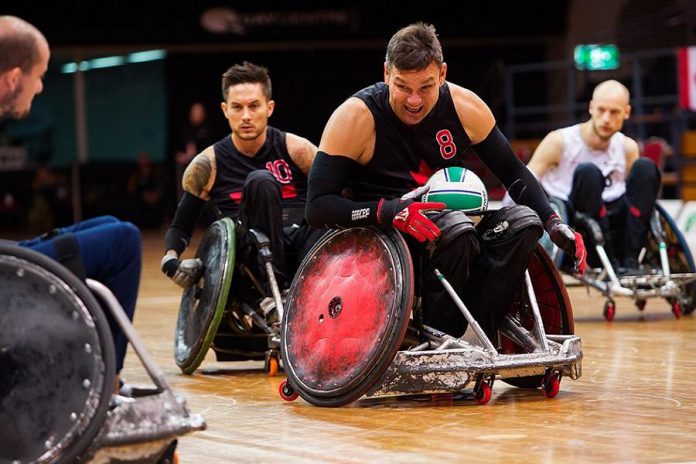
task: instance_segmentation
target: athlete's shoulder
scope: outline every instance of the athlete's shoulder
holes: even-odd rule
[[[289,155],[293,162],[307,175],[317,152],[317,147],[311,142],[305,138],[289,132],[285,132],[285,141]]]
[[[486,138],[491,131],[495,124],[495,119],[492,112],[488,106],[475,92],[450,82],[446,82],[451,94],[457,114],[461,123],[473,144],[479,143]]]
[[[319,149],[330,154],[340,154],[356,160],[364,156],[375,136],[375,124],[374,117],[364,101],[355,97],[350,97],[339,106],[332,114],[323,132]]]

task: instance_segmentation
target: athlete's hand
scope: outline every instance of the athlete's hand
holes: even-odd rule
[[[193,259],[180,260],[174,256],[170,255],[166,255],[162,258],[161,265],[162,272],[172,279],[176,284],[185,289],[191,287],[199,280],[203,273],[203,264],[201,260],[197,258]]]
[[[391,223],[397,229],[414,237],[421,242],[428,240],[433,241],[437,239],[441,233],[440,229],[429,219],[423,213],[427,211],[438,210],[444,209],[446,205],[440,202],[421,202],[416,200],[421,198],[423,194],[427,192],[428,187],[424,186],[410,192],[398,199],[386,200],[381,200],[378,207],[377,216],[380,223],[385,224]]]
[[[582,235],[575,231],[566,224],[562,222],[555,214],[547,223],[546,228],[552,242],[567,254],[575,258],[574,272],[579,276],[583,276],[586,269],[586,251]]]

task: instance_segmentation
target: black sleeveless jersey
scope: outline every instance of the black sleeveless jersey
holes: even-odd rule
[[[219,217],[230,217],[237,218],[242,195],[242,191],[247,175],[254,170],[267,169],[274,175],[281,185],[282,203],[284,209],[289,208],[303,210],[306,201],[307,185],[307,180],[306,176],[290,157],[286,143],[286,133],[267,125],[267,137],[264,144],[254,157],[245,156],[236,149],[229,135],[214,144],[214,149],[217,172],[215,181],[209,194]]]
[[[359,173],[349,185],[355,201],[375,200],[381,198],[395,198],[425,183],[431,174],[438,169],[463,164],[463,157],[472,145],[457,115],[449,88],[447,84],[440,86],[438,101],[429,114],[417,125],[407,125],[398,118],[389,104],[389,89],[385,83],[378,83],[357,92],[354,96],[365,102],[374,117],[376,133],[374,153],[369,163],[359,169]]]

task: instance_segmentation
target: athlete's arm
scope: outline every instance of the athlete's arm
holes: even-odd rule
[[[562,155],[564,147],[564,141],[560,131],[556,130],[549,133],[540,143],[535,150],[527,166],[538,178],[542,177],[551,169],[553,169],[559,165]],[[572,181],[570,178],[568,181]]]
[[[165,236],[165,254],[177,258],[188,245],[196,223],[205,203],[209,198],[209,194],[215,180],[216,170],[214,150],[212,145],[196,156],[185,170],[182,181],[184,193],[177,207],[172,223]]]
[[[535,210],[546,225],[553,215],[553,210],[537,179],[518,158],[507,140],[496,126],[495,119],[489,107],[475,93],[456,85],[448,83],[459,119],[472,142],[472,146],[482,161],[504,185],[513,200],[518,204],[526,205]]]
[[[636,141],[629,137],[625,137],[625,141],[624,145],[625,151],[626,175],[627,177],[634,163],[639,157],[639,147]]]
[[[289,154],[294,163],[300,168],[305,175],[309,174],[310,169],[317,152],[317,147],[308,140],[291,133],[286,133],[286,143]]]
[[[442,209],[444,204],[419,203],[416,198],[381,199],[377,201],[355,202],[341,196],[342,191],[352,176],[363,166],[369,162],[373,154],[376,134],[374,119],[364,102],[356,98],[350,98],[333,113],[323,133],[318,153],[311,169],[308,181],[308,199],[306,207],[306,216],[309,224],[315,227],[348,227],[362,225],[375,225],[379,224],[392,225],[403,232],[410,234],[420,241],[435,240],[440,234],[440,230],[421,212],[430,209]]]

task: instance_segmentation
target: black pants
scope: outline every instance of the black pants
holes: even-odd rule
[[[244,251],[242,255],[245,262],[257,275],[265,279],[266,271],[258,260],[258,256],[253,249],[248,252],[250,247],[250,238],[246,236],[245,231],[252,228],[259,230],[268,236],[273,254],[272,264],[280,289],[288,288],[302,259],[325,231],[320,229],[311,228],[303,219],[304,208],[283,208],[280,183],[268,170],[258,170],[252,172],[247,176],[243,190],[240,208],[240,221],[242,225],[238,240]]]
[[[598,221],[602,229],[610,256],[616,260],[637,259],[640,250],[645,246],[650,224],[650,220],[660,187],[661,177],[659,170],[652,160],[640,157],[633,165],[628,176],[626,194],[611,202],[603,202],[602,195],[606,181],[599,168],[591,163],[579,164],[574,173],[572,188],[567,205],[571,219],[576,211],[586,214]]]
[[[524,275],[537,243],[543,232],[541,221],[531,209],[523,206],[514,206],[489,213],[475,228],[465,214],[457,211],[441,213],[432,218],[442,231],[441,239],[427,249],[413,241],[409,242],[413,253],[423,264],[415,267],[423,273],[418,280],[422,285],[420,290],[423,303],[423,323],[454,336],[461,336],[468,325],[463,315],[432,271],[435,266],[449,282],[486,333],[492,338],[502,317],[510,306],[516,293],[521,287]]]

